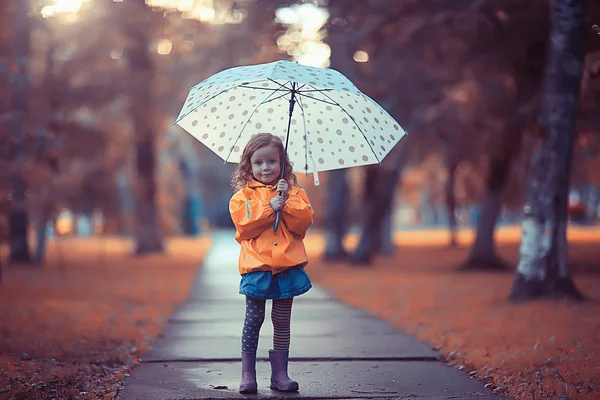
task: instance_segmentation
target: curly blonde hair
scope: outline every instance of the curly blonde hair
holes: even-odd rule
[[[297,179],[287,156],[282,140],[278,137],[269,133],[260,133],[251,138],[246,145],[241,156],[241,160],[232,176],[231,186],[236,191],[246,186],[250,181],[254,180],[252,171],[251,158],[256,151],[267,146],[274,146],[278,151],[280,160],[285,158],[284,179],[291,185],[298,186]]]

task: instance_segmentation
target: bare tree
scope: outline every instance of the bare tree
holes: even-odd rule
[[[397,150],[394,150],[395,158],[385,161],[382,166],[370,166],[366,168],[365,185],[363,192],[363,204],[364,204],[359,242],[351,257],[352,262],[359,264],[370,264],[376,255],[382,252],[385,240],[382,234],[391,235],[391,232],[384,230],[386,217],[391,218],[391,212],[396,191],[409,155],[407,140],[403,139],[397,146]]]
[[[537,130],[537,143],[530,163],[525,190],[524,216],[518,266],[509,297],[513,301],[521,301],[543,296],[557,296],[583,300],[582,295],[575,286],[569,274],[567,251],[567,215],[569,180],[573,147],[576,131],[576,121],[586,46],[585,37],[587,12],[586,2],[579,0],[553,0],[551,7],[552,28],[546,68],[544,92]]]
[[[394,22],[394,15],[390,16],[389,7],[377,0],[367,1],[329,1],[330,18],[327,41],[332,49],[331,67],[343,73],[371,96],[379,101],[385,109],[393,114],[398,105],[398,98],[393,88],[394,82],[381,80],[381,85],[373,85],[372,74],[387,75],[391,56],[390,52],[381,51],[384,45],[381,28]],[[406,158],[399,150],[385,162],[386,167],[367,167],[365,178],[365,194],[363,198],[363,212],[360,218],[361,234],[358,245],[350,257],[353,263],[369,264],[378,252],[389,254],[394,250],[392,235],[393,199]],[[343,245],[343,238],[348,228],[348,187],[345,170],[330,172],[327,188],[326,224],[327,228],[324,259],[343,259],[349,256]],[[374,41],[380,44],[376,53],[380,58],[373,64],[377,70],[366,73],[360,71],[353,59],[354,52],[360,49],[359,45],[365,41]]]
[[[131,43],[127,50],[127,64],[133,78],[130,95],[130,104],[134,127],[136,159],[136,171],[138,179],[136,186],[136,215],[135,234],[136,244],[135,255],[164,251],[159,225],[156,194],[157,194],[155,137],[157,128],[153,109],[155,105],[153,94],[153,86],[156,71],[149,50],[150,35],[148,31],[152,25],[148,23],[155,13],[148,9],[143,0],[138,0],[131,3],[129,13],[145,16],[140,20],[126,20],[123,25],[123,31],[130,39]]]
[[[344,247],[343,240],[349,228],[348,214],[349,208],[349,188],[346,170],[342,169],[328,172],[326,186],[326,200],[324,206],[325,234],[325,249],[322,257],[327,260],[343,260],[348,257],[348,253]],[[354,42],[354,34],[350,26],[344,22],[344,17],[348,12],[348,5],[352,6],[352,2],[348,3],[334,0],[329,2],[329,11],[332,17],[328,26],[327,41],[331,49],[330,67],[339,71],[351,80],[355,78],[355,71],[352,58]]]
[[[456,179],[456,171],[458,167],[459,160],[454,153],[448,151],[446,154],[445,161],[447,172],[447,179],[445,185],[445,199],[448,215],[449,243],[449,247],[458,247],[457,234],[456,205],[455,187]]]
[[[26,202],[26,181],[23,170],[24,161],[27,156],[28,134],[28,128],[29,98],[31,85],[29,75],[30,31],[29,0],[11,1],[13,15],[12,26],[12,63],[15,67],[10,86],[11,107],[10,114],[14,149],[13,158],[17,165],[11,177],[11,184],[12,206],[9,217],[10,250],[9,263],[33,263],[30,252],[28,238],[29,215]]]
[[[482,212],[477,224],[475,239],[470,249],[468,258],[459,268],[467,270],[475,269],[484,270],[508,270],[508,263],[501,259],[496,250],[495,233],[498,218],[502,208],[502,195],[509,179],[512,165],[520,150],[524,133],[526,121],[529,111],[521,113],[517,111],[517,115],[507,121],[504,130],[504,135],[500,139],[497,149],[491,153],[482,202]]]

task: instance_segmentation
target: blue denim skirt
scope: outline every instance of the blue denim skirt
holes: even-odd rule
[[[296,266],[275,275],[268,271],[260,271],[252,272],[242,275],[239,289],[239,293],[253,298],[266,300],[269,299],[280,299],[291,298],[306,293],[312,286],[311,282],[303,267]]]

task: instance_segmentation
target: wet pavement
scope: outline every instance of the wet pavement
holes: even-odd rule
[[[237,268],[239,249],[231,231],[213,231],[213,244],[200,269],[187,302],[176,311],[166,325],[162,337],[156,340],[150,351],[133,371],[118,399],[127,400],[252,398],[327,399],[505,399],[505,397],[494,395],[478,381],[442,362],[437,352],[384,321],[333,299],[328,292],[316,286],[307,293],[295,299],[293,307],[289,373],[300,385],[300,393],[281,393],[269,389],[270,367],[268,361],[268,350],[272,345],[272,327],[270,321],[270,302],[267,302],[267,312],[259,343],[257,369],[259,394],[242,395],[238,393],[240,373],[240,338],[245,312],[244,297],[238,294],[239,275]]]

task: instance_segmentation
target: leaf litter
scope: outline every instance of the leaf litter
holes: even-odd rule
[[[209,238],[178,238],[167,240],[165,254],[132,257],[132,243],[123,239],[100,238],[62,238],[48,242],[47,262],[43,267],[21,266],[4,267],[3,281],[0,285],[0,398],[13,399],[55,398],[68,399],[114,399],[122,389],[125,380],[144,355],[152,341],[159,336],[167,319],[186,297],[201,260],[210,246]]]

